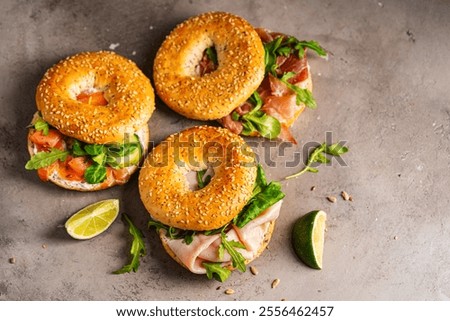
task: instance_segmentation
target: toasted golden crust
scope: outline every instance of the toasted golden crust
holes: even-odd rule
[[[267,230],[264,236],[263,242],[262,243],[255,256],[251,259],[246,260],[245,262],[246,266],[248,264],[260,256],[260,255],[267,247],[271,239],[274,229],[275,225],[275,221],[271,221]],[[160,231],[160,237],[163,247],[168,254],[179,264],[185,268],[188,269],[172,250],[166,242],[164,238],[165,232],[162,228]],[[234,270],[233,266],[231,264],[227,266],[225,267],[230,270]]]
[[[226,129],[208,126],[191,128],[170,136],[153,149],[145,161],[139,175],[139,190],[142,201],[151,216],[156,220],[170,226],[188,230],[211,230],[222,226],[232,220],[242,209],[251,197],[256,176],[256,170],[254,154],[242,138]],[[189,188],[186,175],[190,171],[199,171],[212,166],[215,173],[207,187],[193,191]]]
[[[166,104],[175,111],[189,118],[201,120],[212,120],[219,119],[227,115],[235,108],[244,102],[258,87],[264,77],[264,49],[260,38],[251,25],[242,18],[225,12],[209,12],[189,19],[177,26],[167,37],[158,51],[154,63],[153,75],[157,93]],[[216,48],[219,65],[218,69],[201,77],[196,69],[205,49],[212,46]]]
[[[154,110],[154,92],[149,80],[133,62],[112,52],[101,51],[99,52],[85,52],[66,58],[52,67],[47,71],[37,87],[36,96],[37,109],[41,112],[43,119],[67,136],[73,137],[85,142],[101,144],[122,141],[126,134],[131,134],[146,125]],[[77,95],[83,92],[102,91],[108,103],[106,106],[93,106],[76,100]]]

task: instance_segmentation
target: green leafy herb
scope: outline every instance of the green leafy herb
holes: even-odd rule
[[[123,219],[128,223],[129,227],[129,232],[133,237],[132,245],[131,246],[130,253],[132,256],[131,262],[118,270],[113,272],[115,274],[119,274],[128,273],[132,271],[136,273],[140,264],[140,257],[145,256],[146,254],[146,250],[142,232],[136,227],[126,214],[122,214]]]
[[[267,185],[267,181],[265,173],[262,166],[259,164],[258,163],[257,170],[257,174],[253,191],[252,197],[253,197],[262,191],[263,188]]]
[[[347,152],[348,152],[348,148],[338,143],[331,145],[327,145],[326,143],[322,143],[321,145],[314,149],[308,158],[306,165],[302,170],[295,174],[286,177],[285,179],[291,179],[299,176],[306,172],[318,173],[318,169],[311,166],[315,163],[328,163],[331,161],[325,156],[328,155],[339,156]]]
[[[305,88],[301,88],[295,85],[288,82],[288,78],[289,79],[295,75],[296,74],[292,72],[288,72],[283,75],[280,79],[280,81],[284,83],[288,88],[295,92],[296,96],[296,104],[299,105],[303,103],[308,107],[312,109],[318,108],[315,100],[312,95],[311,91]]]
[[[228,241],[226,235],[223,231],[221,235],[221,239],[222,243],[219,247],[219,258],[221,254],[223,258],[223,250],[225,250],[230,254],[232,261],[232,265],[236,268],[242,272],[246,271],[245,259],[241,253],[236,250],[236,248],[244,248],[245,250],[245,246],[241,243],[236,241],[230,240],[232,241]]]
[[[39,131],[42,131],[43,135],[47,136],[49,131],[49,127],[48,123],[43,120],[42,118],[38,118],[34,125],[34,128]]]
[[[90,184],[95,184],[103,182],[106,178],[107,174],[106,167],[102,165],[96,163],[94,164],[93,164],[87,168],[84,175],[84,179]]]
[[[240,228],[244,227],[247,223],[254,219],[258,216],[265,210],[279,201],[285,197],[285,194],[281,190],[281,183],[273,181],[267,185],[261,188],[261,191],[255,195],[243,209],[237,217],[235,224]]]
[[[206,270],[206,274],[209,280],[210,279],[214,278],[218,281],[223,282],[227,280],[231,274],[231,272],[229,269],[222,267],[221,263],[212,263],[204,262],[202,263]]]
[[[204,176],[207,170],[206,169],[197,172],[197,178],[198,188],[201,189],[208,185],[211,180],[211,176],[209,175],[208,174],[205,178]]]
[[[64,151],[54,148],[53,148],[48,152],[43,151],[37,153],[26,163],[25,168],[29,170],[35,170],[41,168],[46,167],[52,164],[58,160],[63,161],[65,161],[66,157],[69,155],[69,151]]]
[[[88,155],[95,156],[104,153],[104,145],[100,144],[89,144],[84,146],[84,150],[86,151]]]
[[[252,95],[248,101],[254,105],[252,110],[248,113],[242,116],[241,117],[243,128],[242,135],[249,135],[256,131],[260,133],[263,137],[271,139],[277,138],[281,131],[281,125],[279,121],[275,118],[267,114],[260,110],[263,104],[262,100],[259,94],[255,91]]]
[[[184,239],[185,243],[189,245],[190,244],[191,244],[196,233],[195,231],[178,229],[178,228],[168,226],[160,222],[152,220],[149,220],[148,224],[148,228],[154,227],[158,233],[160,229],[162,229],[166,231],[166,236],[170,238],[171,239]]]
[[[302,58],[304,55],[304,49],[302,48],[308,48],[316,52],[319,56],[323,57],[327,57],[327,51],[322,47],[320,45],[317,41],[312,41],[314,40],[308,41],[298,41],[298,39],[296,43],[293,47],[299,51],[299,58]]]
[[[75,139],[74,139],[72,143],[72,154],[75,156],[84,156],[87,154],[85,150],[84,150],[81,142]]]
[[[106,154],[102,153],[94,156],[92,156],[92,160],[96,163],[100,165],[104,165],[107,157]]]
[[[276,62],[278,56],[288,56],[296,51],[300,59],[304,56],[305,52],[304,48],[308,48],[316,52],[319,56],[324,57],[328,56],[326,50],[322,47],[315,41],[300,41],[294,37],[278,37],[270,42],[264,44],[265,54],[265,63],[266,73],[272,73],[275,77],[277,74],[277,70],[278,66]]]
[[[218,65],[218,61],[217,54],[215,47],[208,47],[206,50],[206,54],[209,59],[216,65]]]
[[[281,131],[281,124],[279,120],[261,111],[251,112],[246,114],[241,117],[247,123],[247,127],[243,122],[244,127],[243,134],[248,135],[255,130],[260,133],[264,137],[269,139],[273,139],[278,137]]]

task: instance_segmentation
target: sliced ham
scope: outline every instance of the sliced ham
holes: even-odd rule
[[[166,236],[164,230],[160,230],[160,236],[162,240],[173,252],[182,263],[192,272],[198,274],[205,274],[206,270],[201,263],[206,262],[219,262],[225,265],[231,265],[231,258],[225,250],[223,259],[218,257],[218,249],[221,243],[221,234],[208,235],[200,234],[194,236],[193,240],[190,244],[186,244],[183,239],[171,239]],[[245,245],[245,249],[236,249],[248,260],[254,259],[258,255],[258,251],[262,245],[271,222],[278,218],[282,202],[283,201],[279,201],[259,215],[258,217],[251,221],[241,229],[233,225],[227,233],[227,240],[233,240],[238,241]]]

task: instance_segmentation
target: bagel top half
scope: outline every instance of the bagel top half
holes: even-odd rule
[[[187,230],[205,231],[221,227],[236,217],[251,198],[256,177],[255,157],[250,148],[241,137],[223,128],[208,126],[201,126],[187,129],[179,133],[171,135],[152,150],[144,162],[139,175],[139,189],[141,200],[153,219],[169,226]],[[199,171],[211,167],[214,173],[208,185],[201,189],[191,191],[187,178],[187,174],[192,171]]]
[[[202,120],[216,120],[228,115],[232,110],[244,102],[258,87],[264,77],[264,48],[260,38],[254,29],[246,20],[233,14],[222,12],[207,12],[191,18],[178,25],[167,37],[158,51],[154,63],[153,74],[156,90],[161,99],[172,109],[188,118]],[[198,65],[202,57],[204,50],[212,46],[217,50],[218,68],[210,73],[199,76]]]
[[[154,110],[154,93],[150,81],[137,66],[133,61],[112,52],[100,51],[98,52],[84,52],[66,58],[49,68],[37,87],[36,96],[36,104],[44,120],[67,136],[75,138],[90,144],[100,144],[123,141],[127,134],[131,134],[139,130],[146,125]],[[95,92],[102,92],[107,104],[103,105],[93,105],[77,100],[78,95],[85,93],[89,94]]]

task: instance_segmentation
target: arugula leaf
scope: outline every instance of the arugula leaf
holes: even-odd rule
[[[264,44],[265,54],[265,72],[267,73],[271,73],[276,76],[276,70],[278,67],[276,63],[276,58],[278,55],[277,51],[280,47],[283,40],[283,37],[277,37],[277,38],[270,42]]]
[[[146,256],[146,250],[142,232],[136,227],[126,214],[122,214],[123,219],[128,223],[129,227],[129,232],[133,237],[132,245],[131,246],[130,253],[132,256],[131,262],[120,269],[113,272],[115,274],[119,274],[128,273],[132,271],[137,273],[140,263],[140,257]]]
[[[154,227],[158,233],[160,229],[168,230],[168,226],[160,222],[150,219],[148,223],[148,228]]]
[[[69,151],[64,151],[54,148],[53,148],[48,152],[43,151],[37,153],[25,164],[25,168],[29,170],[36,170],[40,168],[46,167],[52,164],[58,160],[63,161],[65,161],[66,157],[69,155]]]
[[[185,237],[184,235],[184,242],[188,245],[192,243],[195,235],[197,233],[194,231],[189,231],[189,233],[186,233]]]
[[[100,144],[88,144],[84,146],[84,150],[86,151],[88,155],[95,156],[104,153],[104,145]]]
[[[166,236],[170,238],[171,239],[179,239],[183,238],[186,244],[191,244],[196,233],[195,231],[178,229],[178,228],[168,226],[160,222],[150,219],[148,223],[148,228],[154,227],[159,234],[159,229],[162,229],[166,231]]]
[[[325,152],[327,154],[335,156],[340,156],[340,155],[345,153],[348,152],[348,148],[339,144],[340,143],[335,143],[337,144],[330,145],[326,147]]]
[[[281,184],[274,181],[263,187],[261,191],[252,198],[238,215],[235,223],[237,227],[241,228],[254,219],[259,215],[265,210],[285,197],[285,194],[281,190]]]
[[[251,112],[246,114],[242,116],[242,119],[247,122],[250,122],[255,129],[265,138],[272,139],[277,138],[281,131],[281,124],[279,120],[261,111],[255,113]]]
[[[259,94],[255,91],[249,99],[249,102],[254,105],[253,109],[248,113],[242,116],[241,117],[243,127],[242,134],[245,135],[250,135],[251,133],[256,131],[260,133],[263,137],[271,139],[278,137],[281,131],[281,125],[279,121],[275,118],[259,110],[263,106],[263,102]]]
[[[271,73],[275,76],[277,75],[277,71],[278,65],[276,64],[277,56],[288,56],[296,51],[298,52],[298,56],[301,60],[305,54],[304,48],[308,48],[316,52],[320,57],[326,57],[327,53],[325,49],[319,45],[319,43],[315,41],[301,41],[292,36],[288,37],[283,37],[281,36],[268,43],[264,43],[265,55],[265,61],[266,73]]]
[[[253,196],[262,191],[262,190],[267,184],[267,179],[263,168],[261,164],[258,164],[257,167],[257,173],[255,181],[255,185],[253,191]]]
[[[94,156],[92,156],[92,160],[96,163],[100,165],[104,165],[107,157],[106,158],[106,154],[102,153]]]
[[[287,87],[296,93],[296,104],[299,105],[301,104],[299,103],[303,103],[308,107],[312,109],[316,109],[317,105],[315,100],[312,95],[311,91],[305,88],[305,89],[299,87],[295,85],[288,82],[288,78],[289,79],[295,75],[296,74],[292,72],[288,72],[283,75],[280,79],[280,81],[284,83]]]
[[[47,136],[49,131],[49,127],[48,123],[43,120],[42,118],[38,118],[34,125],[34,128],[39,131],[42,131],[43,135],[46,136]]]
[[[313,151],[309,156],[306,164],[304,168],[300,171],[295,174],[285,177],[285,180],[297,177],[301,175],[306,172],[318,173],[318,169],[311,166],[314,163],[329,163],[330,161],[325,154],[336,156],[339,156],[347,152],[348,152],[348,148],[338,143],[330,145],[328,145],[324,142],[313,150]]]
[[[75,139],[74,139],[72,143],[72,154],[75,156],[84,156],[87,154],[83,148],[82,143],[79,141]]]
[[[106,178],[107,174],[106,167],[102,165],[98,164],[95,163],[88,167],[87,168],[84,175],[84,178],[88,183],[93,184],[99,183],[103,182]]]
[[[304,49],[302,48],[308,48],[314,51],[321,57],[327,57],[327,52],[323,47],[322,48],[318,42],[313,40],[309,41],[298,41],[298,39],[296,43],[294,46],[295,49],[299,50],[299,58],[302,58],[304,55]]]
[[[204,179],[204,176],[207,170],[206,169],[197,172],[197,178],[198,188],[201,189],[208,185],[211,180],[211,176],[209,175],[207,175]]]
[[[220,246],[224,246],[222,247],[230,254],[232,261],[232,265],[236,268],[242,272],[246,271],[245,259],[242,254],[235,249],[236,247],[239,248],[245,248],[245,247],[242,243],[235,241],[228,241],[226,235],[223,231],[221,235],[221,240],[222,242]]]
[[[221,263],[212,263],[204,262],[202,263],[206,270],[206,274],[209,280],[210,279],[214,278],[218,281],[223,282],[227,280],[231,274],[230,270],[221,266]]]
[[[215,47],[208,47],[206,50],[206,54],[209,59],[216,65],[218,65],[218,61],[217,54]]]

